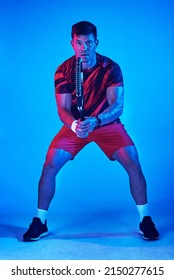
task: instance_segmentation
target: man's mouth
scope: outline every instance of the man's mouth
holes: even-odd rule
[[[83,57],[90,56],[86,53],[83,53],[82,52],[81,57]]]

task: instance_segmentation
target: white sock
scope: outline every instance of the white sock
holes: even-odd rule
[[[48,211],[43,209],[37,209],[37,217],[40,218],[41,221],[44,225],[46,218],[47,220],[47,215]]]
[[[140,216],[140,222],[142,222],[142,221],[144,217],[144,216],[148,216],[149,215],[148,212],[148,204],[143,204],[145,205],[136,205]]]

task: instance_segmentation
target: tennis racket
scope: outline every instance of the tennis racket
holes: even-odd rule
[[[83,87],[83,80],[82,63],[82,59],[81,57],[77,57],[76,60],[76,92],[77,104],[77,108],[79,112],[80,116],[80,118],[82,121],[85,120],[84,113],[84,104]]]

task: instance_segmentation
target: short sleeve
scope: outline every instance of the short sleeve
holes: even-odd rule
[[[61,68],[62,67],[58,67],[58,68],[55,73],[54,78],[55,93],[57,94],[70,93],[71,91],[66,79]]]
[[[124,82],[123,81],[123,77],[122,72],[120,66],[116,63],[112,63],[114,64],[108,65],[107,85],[108,87],[112,85],[115,86],[123,86]]]

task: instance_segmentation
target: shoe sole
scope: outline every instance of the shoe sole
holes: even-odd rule
[[[31,238],[27,237],[23,238],[24,241],[37,241],[41,239],[39,238],[45,237],[49,235],[49,232],[44,232],[46,233],[42,233],[39,237],[35,238]]]
[[[139,229],[139,234],[142,235],[143,239],[148,241],[152,241],[159,240],[159,236],[157,237],[153,237],[153,236],[149,238],[145,237],[143,232],[140,230]]]

